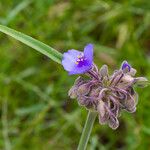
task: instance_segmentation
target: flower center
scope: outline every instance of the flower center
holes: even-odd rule
[[[85,63],[83,62],[87,59],[85,58],[83,53],[82,53],[78,55],[75,63],[77,65],[83,63]]]

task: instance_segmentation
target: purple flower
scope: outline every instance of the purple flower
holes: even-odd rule
[[[121,69],[122,67],[122,70],[128,69],[129,73],[131,69],[131,67],[127,61],[124,61],[122,64]]]
[[[76,74],[82,74],[88,71],[92,68],[93,60],[93,45],[91,44],[89,44],[84,47],[84,52],[79,51],[72,49],[73,50],[68,50],[68,52],[65,52],[63,55],[62,64],[65,70],[69,72],[69,75]]]

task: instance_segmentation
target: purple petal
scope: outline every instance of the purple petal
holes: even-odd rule
[[[91,65],[93,61],[93,45],[91,44],[87,44],[84,49],[84,55],[85,57],[89,62]]]
[[[121,69],[122,67],[122,71],[123,70],[127,68],[129,72],[131,69],[131,67],[127,61],[124,61],[122,64]]]
[[[86,72],[91,69],[91,66],[88,65],[86,66],[81,67],[75,66],[73,70],[69,72],[69,75],[78,74],[82,74]]]
[[[76,65],[75,63],[78,55],[82,53],[82,52],[75,50],[69,50],[69,51],[63,54],[62,64],[64,68],[66,71],[70,71],[73,70]]]

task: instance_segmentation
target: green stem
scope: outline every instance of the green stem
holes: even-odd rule
[[[88,141],[92,130],[93,126],[97,113],[95,112],[89,111],[88,114],[84,127],[83,131],[82,132],[82,133],[78,147],[78,149],[76,150],[85,150],[87,146]]]

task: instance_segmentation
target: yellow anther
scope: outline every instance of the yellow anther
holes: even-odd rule
[[[78,65],[79,63],[80,62],[76,62],[74,63]]]
[[[81,55],[78,55],[77,58],[81,58]]]

